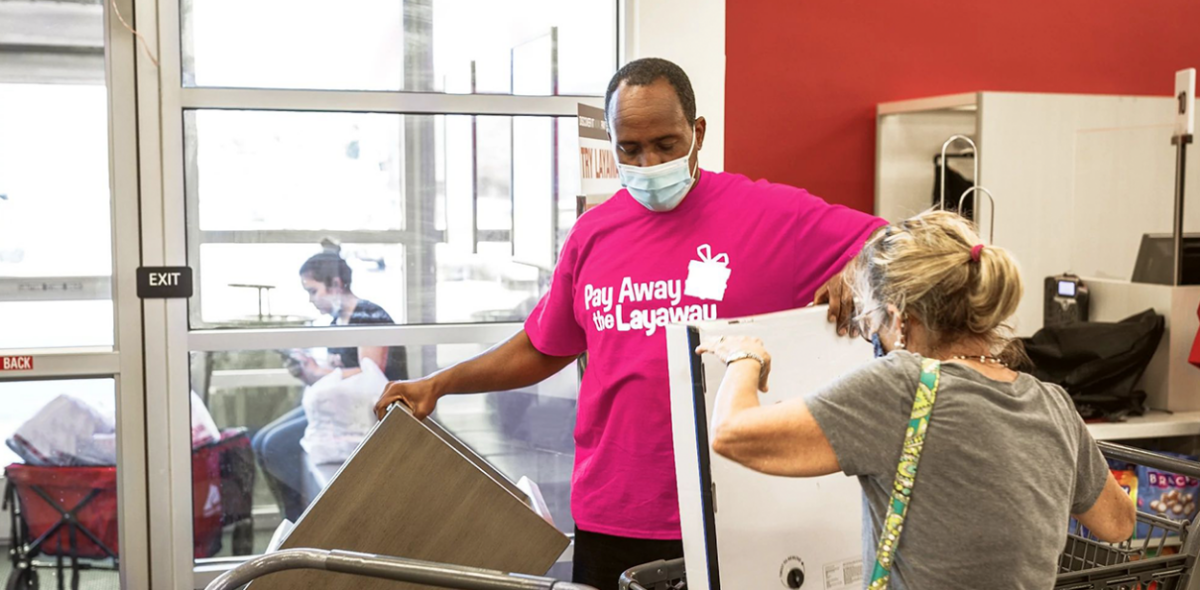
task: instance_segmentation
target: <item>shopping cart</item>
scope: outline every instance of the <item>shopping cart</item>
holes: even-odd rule
[[[1183,590],[1189,588],[1188,584],[1200,550],[1200,535],[1194,534],[1195,522],[1169,520],[1153,514],[1138,512],[1139,532],[1138,538],[1115,544],[1098,541],[1076,523],[1070,532],[1059,563],[1059,573],[1055,590],[1099,590],[1118,589],[1141,590]],[[1200,479],[1200,464],[1125,446],[1102,442],[1098,444],[1107,458],[1193,478]]]
[[[79,588],[81,572],[89,570],[117,570],[119,558],[117,511],[117,467],[48,467],[14,464],[4,468],[6,482],[2,507],[9,512],[12,535],[8,552],[13,566],[6,584],[7,590],[39,588],[38,570],[54,569],[58,588],[62,589],[69,573],[71,588]],[[222,433],[222,439],[194,448],[192,454],[193,514],[195,557],[209,557],[221,550],[224,526],[234,526],[234,545],[246,545],[247,529],[252,536],[251,497],[253,482],[253,456],[245,429],[230,429]]]
[[[205,590],[234,590],[260,577],[283,571],[308,569],[412,583],[441,588],[463,590],[596,590],[588,586],[541,577],[514,574],[497,571],[361,553],[312,549],[287,549],[255,558],[223,574],[208,585]]]
[[[1116,544],[1099,541],[1076,523],[1069,532],[1066,544],[1059,560],[1059,572],[1054,586],[1054,590],[1186,590],[1200,550],[1200,535],[1194,534],[1195,523],[1171,520],[1139,511],[1137,518],[1145,533],[1137,538]],[[635,567],[621,574],[620,590],[686,590],[685,562],[683,558],[666,561],[658,561]],[[1139,465],[1200,480],[1200,463],[1178,459],[1146,451],[1104,442],[1099,445],[1106,458]]]

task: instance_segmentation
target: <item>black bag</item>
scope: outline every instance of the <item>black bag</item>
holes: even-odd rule
[[[1025,350],[1033,364],[1032,374],[1040,380],[1060,385],[1070,394],[1081,415],[1086,419],[1102,418],[1118,420],[1130,415],[1144,414],[1145,391],[1135,391],[1135,387],[1156,351],[1164,332],[1165,322],[1163,317],[1150,309],[1116,323],[1080,322],[1041,329],[1032,338],[1024,339]]]

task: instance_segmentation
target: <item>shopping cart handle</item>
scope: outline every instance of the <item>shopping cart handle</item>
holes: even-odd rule
[[[1116,460],[1143,466],[1200,480],[1200,464],[1190,461],[1104,441],[1100,441],[1096,443],[1105,457]]]
[[[624,590],[647,590],[647,588],[658,587],[665,583],[673,584],[675,581],[682,580],[686,575],[684,558],[678,558],[671,560],[660,560],[635,567],[622,573],[619,580],[619,589]]]
[[[553,579],[445,564],[345,551],[312,549],[288,549],[256,557],[221,575],[207,586],[205,590],[233,590],[263,576],[289,570],[311,569],[399,581],[457,590],[596,590],[588,586],[558,581]]]

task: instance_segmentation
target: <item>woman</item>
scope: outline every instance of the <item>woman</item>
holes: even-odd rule
[[[310,302],[320,312],[332,317],[331,325],[394,324],[393,320],[385,310],[373,302],[357,297],[351,289],[352,270],[340,253],[340,245],[325,240],[323,252],[308,259],[300,268],[301,287],[308,293]],[[301,378],[310,385],[337,368],[343,368],[343,376],[348,377],[358,373],[361,358],[371,358],[390,380],[402,380],[407,378],[407,360],[403,347],[362,346],[364,347],[329,348],[329,367],[321,367],[308,355],[298,358]]]
[[[269,485],[284,508],[286,518],[295,522],[307,506],[309,499],[304,498],[302,492],[305,470],[301,441],[309,422],[303,408],[298,406],[262,428],[254,437],[252,443]],[[302,287],[308,292],[310,301],[321,313],[332,316],[331,325],[393,324],[392,317],[378,305],[355,295],[351,289],[352,270],[340,254],[340,247],[335,243],[325,240],[322,252],[311,257],[301,267],[299,273]],[[384,372],[388,380],[407,380],[407,359],[404,347],[360,346],[328,349],[328,366],[322,366],[306,353],[289,353],[289,370],[309,386],[339,368],[343,379],[360,374],[362,360],[369,359]]]
[[[757,339],[729,338],[704,344],[698,351],[715,354],[729,365],[715,403],[712,422],[714,452],[758,471],[781,476],[811,477],[840,472],[858,477],[864,494],[864,562],[869,582],[875,569],[878,540],[890,507],[901,455],[925,359],[936,360],[925,367],[938,381],[922,379],[936,391],[899,542],[883,550],[881,576],[890,568],[890,588],[1052,588],[1070,516],[1074,515],[1100,539],[1113,542],[1130,538],[1136,521],[1133,503],[1121,489],[1064,390],[1013,370],[1014,357],[1004,322],[1015,312],[1023,290],[1015,263],[1004,249],[983,246],[967,220],[947,212],[928,212],[877,233],[863,248],[848,275],[859,312],[856,327],[875,341],[879,358],[804,398],[770,407],[760,407],[756,392],[766,389],[771,357]],[[890,531],[899,537],[894,518],[887,518]]]

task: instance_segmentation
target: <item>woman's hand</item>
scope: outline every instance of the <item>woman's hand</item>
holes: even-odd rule
[[[758,389],[763,392],[768,392],[768,379],[771,368],[771,357],[760,338],[734,336],[712,339],[698,347],[696,351],[699,354],[712,354],[728,365],[731,360],[737,360],[747,353],[755,357],[745,356],[739,362],[758,364],[758,359],[762,359],[758,379]]]
[[[291,375],[299,379],[307,385],[311,385],[330,372],[329,370],[325,370],[309,355],[301,351],[297,351],[290,354],[285,361],[285,366]]]

